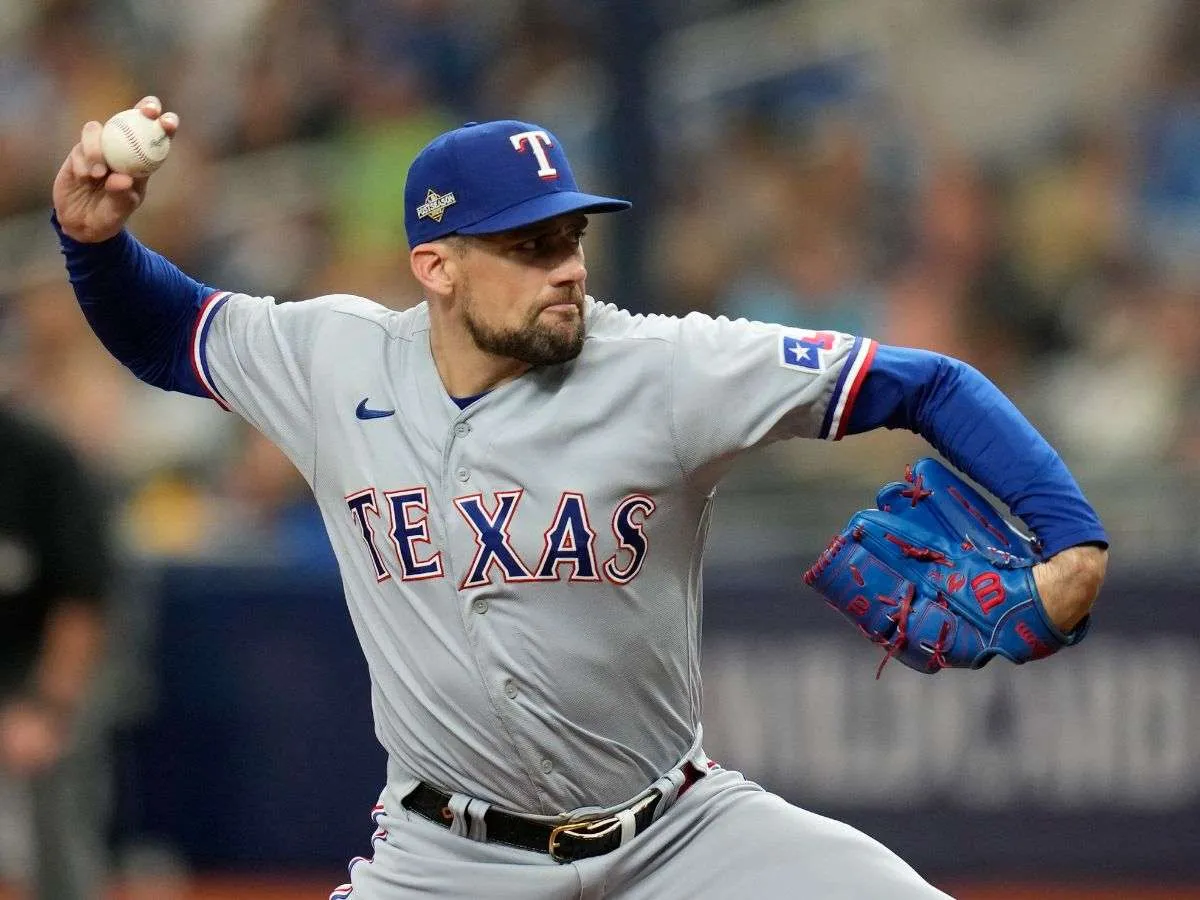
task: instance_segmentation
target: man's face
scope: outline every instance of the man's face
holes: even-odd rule
[[[586,276],[582,238],[588,220],[582,214],[568,214],[512,231],[480,236],[460,236],[460,276],[455,292],[464,325],[480,349],[537,366],[557,364],[575,358],[582,350],[584,334],[583,308]]]

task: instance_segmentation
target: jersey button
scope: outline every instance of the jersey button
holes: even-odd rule
[[[504,694],[510,699],[515,699],[518,693],[518,692],[515,682],[511,679],[509,679],[504,682]]]
[[[471,427],[468,423],[460,422],[455,426],[454,431],[457,437],[465,437],[471,431]]]
[[[489,605],[487,599],[479,598],[474,601],[472,605],[474,612],[481,615],[484,614],[488,611]]]
[[[553,770],[553,764],[551,760],[547,758],[543,758],[541,762],[541,769],[544,774],[550,774]]]
[[[456,472],[456,478],[461,482],[465,482],[469,480],[470,474],[468,470],[464,467],[459,467]]]

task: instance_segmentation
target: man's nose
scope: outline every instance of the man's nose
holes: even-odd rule
[[[581,284],[586,280],[587,271],[582,250],[577,250],[555,267],[552,273],[552,283],[557,286],[576,284]]]

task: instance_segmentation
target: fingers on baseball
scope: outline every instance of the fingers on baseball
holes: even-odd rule
[[[115,172],[110,172],[104,182],[104,187],[107,192],[114,193],[129,191],[137,187],[139,180],[143,185],[146,179],[136,179],[127,174]]]
[[[79,181],[89,181],[93,183],[102,182],[109,172],[107,165],[102,160],[97,162],[88,158],[80,145],[75,145],[68,158],[68,162],[72,176]]]
[[[173,112],[163,112],[160,99],[153,95],[148,95],[140,100],[135,107],[150,119],[159,119],[164,129],[169,136],[173,136],[179,125],[179,116]]]
[[[147,117],[151,119],[156,119],[162,116],[163,113],[161,101],[157,96],[149,95],[140,99],[134,107],[139,110]]]
[[[84,152],[82,144],[76,144],[69,153],[68,159],[71,175],[75,178],[81,180],[92,177],[92,170]]]
[[[80,142],[76,147],[82,158],[82,169],[77,169],[76,174],[80,177],[89,177],[95,179],[103,179],[108,173],[108,168],[101,149],[101,135],[103,127],[98,121],[90,121],[82,128]]]

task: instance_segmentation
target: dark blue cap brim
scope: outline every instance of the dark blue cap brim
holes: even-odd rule
[[[476,235],[503,232],[519,228],[561,215],[575,212],[584,213],[602,213],[624,211],[632,206],[630,201],[573,191],[561,191],[536,196],[473,224],[455,229],[459,233]]]

